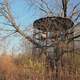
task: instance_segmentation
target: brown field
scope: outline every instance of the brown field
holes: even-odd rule
[[[18,55],[14,57],[15,56],[5,55],[1,55],[0,58],[0,80],[56,80],[56,72],[54,68],[53,71],[51,69],[49,65],[47,65],[45,56],[44,55],[41,57],[34,60],[32,56],[33,55],[28,55],[20,54],[22,55]],[[75,55],[71,58],[73,59],[71,59],[70,55],[66,55],[68,54],[64,55],[62,59],[63,67],[60,66],[58,67],[57,80],[80,80],[80,55],[74,54]]]

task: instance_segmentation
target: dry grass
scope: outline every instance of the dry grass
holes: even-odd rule
[[[48,66],[50,65],[47,65],[45,56],[44,55],[40,58],[38,58],[34,60],[32,56],[33,55],[19,55],[15,57],[7,55],[3,55],[5,56],[0,56],[0,80],[55,80],[56,76],[56,72],[54,68],[53,72],[50,67]],[[72,58],[70,55],[72,54],[67,53],[69,54],[64,55],[62,59],[63,67],[61,67],[60,62],[61,64],[60,60],[58,63],[59,63],[58,69],[58,73],[57,78],[59,78],[59,80],[73,80],[77,79],[75,80],[80,80],[80,60],[79,58],[80,56],[75,54]]]

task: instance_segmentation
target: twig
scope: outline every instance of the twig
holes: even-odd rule
[[[75,10],[80,4],[80,2],[74,6],[72,12],[71,16],[69,17],[72,18],[74,13],[73,13]],[[80,11],[80,10],[79,9],[79,11]]]

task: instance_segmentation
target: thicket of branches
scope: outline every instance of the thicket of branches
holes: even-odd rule
[[[59,14],[58,11],[55,11],[50,8],[53,8],[53,6],[49,6],[48,3],[49,2],[45,0],[41,0],[37,1],[39,0],[32,1],[34,0],[30,0],[32,5],[34,5],[38,6],[39,9],[45,13],[43,14],[46,14],[48,16],[56,16],[67,17],[73,20],[74,24],[75,24],[73,28],[74,28],[80,24],[79,20],[80,18],[80,9],[79,8],[80,2],[74,5],[71,11],[68,10],[69,5],[70,7],[70,1],[72,0],[56,0],[56,2],[58,2],[59,7],[60,5]],[[3,23],[3,24],[8,25],[14,28],[16,30],[11,30],[13,31],[9,30],[8,29],[7,31],[10,31],[12,32],[10,34],[5,37],[7,37],[15,33],[18,33],[33,44],[37,45],[37,46],[41,47],[41,45],[33,40],[31,37],[31,36],[26,35],[24,32],[25,31],[22,31],[20,27],[21,27],[17,22],[14,15],[13,14],[9,1],[10,0],[3,0],[1,4],[0,2],[0,16],[2,17],[3,16],[7,22],[8,24]],[[80,34],[76,34],[75,36],[70,38],[69,41],[69,42],[76,38],[80,37]],[[70,14],[71,15],[68,15],[68,11]],[[3,30],[5,29],[0,29],[5,31],[7,30]],[[28,1],[26,0],[25,0],[26,2]],[[71,28],[70,31],[72,30]]]

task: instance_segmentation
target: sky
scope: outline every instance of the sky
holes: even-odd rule
[[[16,22],[20,25],[22,30],[28,27],[32,26],[33,21],[37,19],[40,15],[38,12],[36,15],[33,15],[37,12],[33,9],[36,7],[33,6],[32,8],[31,5],[29,2],[27,3],[26,4],[25,0],[13,0],[15,1],[11,0],[10,3],[11,8],[14,16],[15,16]],[[11,52],[14,47],[14,51],[16,51],[20,52],[21,50],[20,51],[20,47],[22,43],[21,39],[22,41],[22,36],[21,36],[18,34],[14,34],[9,37],[5,39],[2,39],[2,37],[3,37],[10,33],[11,32],[7,32],[1,31],[0,34],[1,41],[0,42],[0,50],[1,52],[8,51],[6,52]],[[0,28],[9,29],[13,30],[14,28],[10,26],[3,25],[2,23],[5,22],[6,23],[4,18],[2,17],[0,17],[0,21],[1,25],[0,23]]]
[[[30,0],[10,0],[10,4],[12,11],[17,23],[20,25],[22,30],[27,29],[27,28],[32,26],[33,22],[37,19],[39,19],[39,18],[44,16],[47,14],[42,14],[45,12],[40,11],[38,7],[36,5],[38,4],[34,5],[32,5],[32,3],[34,4],[34,1],[31,3]],[[0,51],[2,51],[2,48],[4,50],[5,48],[7,52],[10,52],[14,47],[15,51],[16,51],[20,52],[20,48],[22,41],[21,43],[22,37],[18,34],[14,34],[12,35],[6,39],[5,39],[1,41],[0,40],[0,45],[4,46],[2,47],[0,47]],[[46,0],[49,5],[48,5],[51,9],[52,10],[56,12],[58,11],[60,10],[58,10],[60,6],[59,7],[56,5],[60,5],[58,2],[57,4],[55,0],[51,1],[53,0]],[[6,21],[5,20],[3,17],[0,17],[0,28],[9,29],[15,29],[10,26],[6,26],[1,23]],[[74,6],[72,5],[74,5],[80,1],[78,0],[71,0],[71,4],[69,10]],[[5,34],[10,32],[6,32],[0,31],[0,37],[6,36],[7,35]],[[0,0],[1,3],[2,0]],[[36,0],[38,1],[40,0]],[[59,1],[61,0],[57,0]]]

